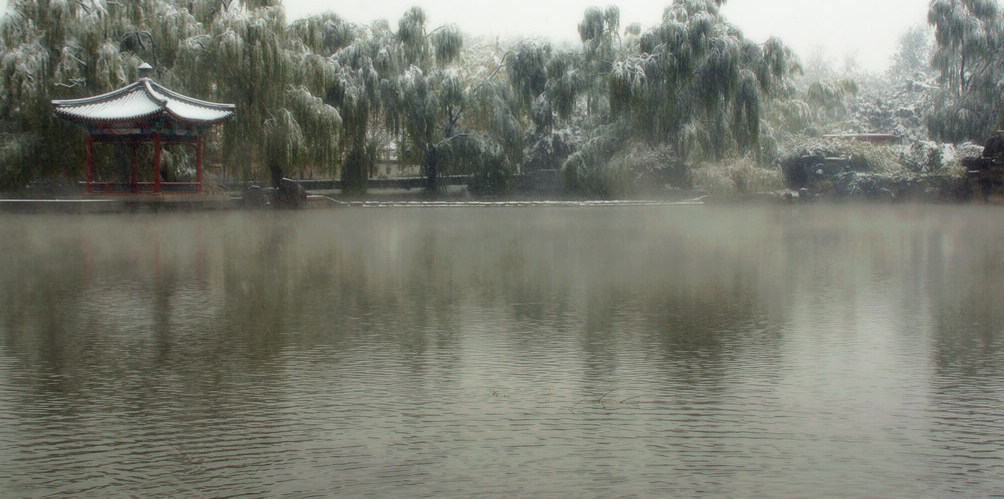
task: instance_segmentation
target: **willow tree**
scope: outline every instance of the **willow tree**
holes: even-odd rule
[[[323,99],[328,86],[334,82],[333,70],[303,42],[287,24],[281,1],[213,2],[219,6],[204,34],[196,34],[179,42],[179,51],[174,71],[188,88],[219,101],[235,103],[238,118],[222,126],[221,155],[228,173],[237,178],[268,178],[268,164],[287,172],[298,171],[302,176],[309,170],[327,170],[337,161],[338,149],[335,139],[342,122],[339,112]]]
[[[401,138],[400,146],[404,159],[420,165],[427,180],[426,190],[434,193],[439,187],[438,178],[445,173],[476,173],[489,180],[493,188],[510,173],[521,152],[519,127],[507,105],[493,105],[508,102],[500,93],[503,87],[491,81],[475,81],[454,65],[460,56],[463,44],[459,31],[453,25],[426,32],[424,11],[414,7],[402,17],[397,34],[400,52],[407,67],[396,81],[389,82],[386,101],[388,121]]]
[[[310,31],[313,43],[324,45],[333,52],[329,60],[333,63],[335,81],[325,94],[326,101],[338,109],[344,121],[338,137],[342,155],[340,172],[344,191],[350,193],[365,193],[368,179],[380,152],[389,141],[383,127],[385,110],[395,98],[393,84],[400,73],[403,62],[395,34],[385,22],[378,22],[369,27],[349,26],[330,21]]]
[[[825,134],[856,131],[852,105],[858,96],[859,90],[856,81],[849,79],[834,79],[833,78],[800,83],[797,89],[793,86],[786,92],[766,101],[763,106],[761,124],[761,133],[758,150],[761,164],[769,165],[804,147],[807,140],[820,138]]]
[[[669,141],[685,161],[719,157],[728,152],[756,152],[760,137],[761,112],[764,101],[785,90],[788,78],[798,69],[791,51],[775,38],[760,44],[745,39],[740,31],[726,21],[719,11],[718,2],[706,0],[678,0],[665,11],[662,24],[645,33],[641,40],[641,52],[617,63],[611,78],[611,100],[615,116],[630,119],[634,132],[654,141]]]
[[[1004,87],[1004,22],[999,4],[994,0],[932,0],[927,21],[934,27],[936,46],[931,61],[939,76],[940,89],[935,95],[933,112],[926,118],[932,136],[951,141],[982,140],[1004,123],[1004,100],[1001,96]]]
[[[145,61],[155,66],[155,77],[171,87],[212,100],[236,102],[240,118],[224,126],[222,133],[214,131],[206,151],[223,159],[230,172],[242,177],[263,173],[265,161],[278,161],[285,167],[303,167],[333,163],[338,151],[332,138],[341,124],[336,110],[323,102],[324,85],[313,84],[319,78],[304,75],[317,67],[301,64],[310,51],[288,33],[280,0],[138,0],[126,3],[103,0],[13,0],[0,24],[0,93],[0,184],[5,188],[61,173],[74,176],[83,155],[77,141],[60,140],[67,136],[82,137],[81,131],[50,117],[50,100],[83,97],[108,92],[137,78],[136,67]]]
[[[490,77],[483,79],[475,79],[465,92],[465,116],[461,123],[466,133],[462,135],[451,150],[452,160],[458,167],[458,171],[472,176],[472,186],[483,193],[496,194],[508,193],[515,175],[521,173],[520,167],[523,163],[525,142],[524,131],[514,104],[515,98],[509,85],[501,78]]]
[[[426,16],[420,8],[415,7],[406,12],[399,22],[398,37],[401,49],[408,68],[397,81],[394,120],[399,124],[407,158],[421,165],[427,180],[427,190],[434,191],[438,188],[440,159],[450,142],[457,139],[455,131],[463,109],[463,85],[456,71],[446,69],[459,55],[462,47],[462,39],[455,27],[443,27],[430,34],[426,30]]]
[[[578,98],[586,89],[588,80],[582,68],[582,60],[569,53],[555,51],[549,44],[527,41],[520,43],[505,55],[505,67],[508,81],[515,98],[513,109],[530,122],[530,127],[526,134],[527,151],[526,166],[528,170],[557,167],[563,163],[571,153],[574,146],[571,132],[566,127],[575,112]]]
[[[79,97],[108,91],[125,82],[130,63],[122,59],[117,41],[121,29],[103,0],[12,0],[0,24],[0,180],[0,188],[18,188],[39,177],[63,174],[71,175],[80,163],[82,150],[64,137],[82,137],[80,130],[51,118],[50,99]]]
[[[115,2],[103,0],[52,0],[32,1],[18,0],[10,3],[7,14],[2,21],[2,90],[4,97],[0,117],[4,130],[0,134],[4,184],[7,188],[44,177],[64,174],[69,177],[77,176],[83,150],[78,140],[64,140],[68,136],[83,140],[83,131],[51,117],[50,100],[85,97],[110,91],[136,79],[138,66],[145,61],[157,64],[158,77],[166,78],[169,85],[176,86],[172,68],[180,41],[199,35],[202,27],[188,12],[170,0],[138,0],[134,2]]]
[[[577,26],[583,46],[583,58],[582,67],[587,81],[591,83],[586,89],[587,101],[587,114],[592,115],[598,114],[603,115],[608,111],[608,76],[611,72],[614,61],[619,58],[619,45],[620,12],[617,7],[611,6],[603,10],[596,7],[590,7],[585,11],[583,20]]]
[[[665,10],[661,24],[641,34],[637,51],[614,62],[609,78],[611,122],[594,132],[582,150],[571,158],[565,168],[572,168],[571,177],[589,175],[591,171],[606,168],[610,158],[634,141],[672,148],[680,165],[691,165],[704,159],[717,159],[729,154],[759,154],[764,103],[790,90],[790,78],[799,68],[791,51],[775,38],[761,44],[745,39],[739,29],[728,23],[719,10],[720,0],[676,0]]]

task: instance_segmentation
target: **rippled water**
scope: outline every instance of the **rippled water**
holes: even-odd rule
[[[229,213],[145,216],[4,216],[0,224],[0,496],[500,496],[597,497],[622,496],[990,496],[1004,491],[1004,211],[961,207],[806,207],[716,208],[700,206],[413,206],[285,213]]]

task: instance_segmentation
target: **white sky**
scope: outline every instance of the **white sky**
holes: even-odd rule
[[[848,54],[854,56],[862,68],[878,70],[885,68],[900,36],[908,27],[925,23],[930,0],[728,0],[723,10],[728,20],[742,29],[747,37],[762,41],[772,34],[778,36],[797,51],[803,60],[820,46],[831,60],[840,64]],[[289,20],[324,11],[332,11],[349,21],[366,22],[383,18],[395,26],[402,13],[415,4],[425,8],[431,26],[455,22],[463,32],[483,35],[545,37],[557,42],[566,41],[578,43],[577,25],[587,7],[613,5],[620,7],[622,28],[637,21],[644,29],[658,23],[664,9],[673,0],[563,0],[559,2],[548,0],[368,0],[339,1],[329,0],[284,0]]]
[[[876,70],[885,68],[900,36],[907,28],[925,22],[929,0],[728,0],[724,12],[730,22],[741,27],[747,37],[761,41],[771,34],[778,36],[805,58],[820,48],[834,63],[841,64],[846,56],[853,56],[862,68]],[[347,20],[366,23],[378,19],[388,19],[393,27],[404,11],[416,4],[425,8],[431,26],[455,22],[462,31],[473,35],[544,37],[556,42],[578,42],[577,24],[588,6],[616,5],[620,8],[622,28],[637,21],[644,29],[657,23],[664,9],[672,0],[469,0],[284,0],[288,20],[326,11],[333,11]],[[0,0],[0,8],[6,12],[7,0]]]

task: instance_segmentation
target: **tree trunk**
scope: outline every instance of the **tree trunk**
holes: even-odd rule
[[[365,151],[361,141],[354,140],[347,154],[341,176],[343,184],[343,192],[347,194],[365,194],[367,187],[369,168],[367,164]]]
[[[437,170],[438,155],[435,147],[431,147],[426,152],[426,170],[427,178],[426,189],[427,193],[434,193],[438,191],[438,168]]]

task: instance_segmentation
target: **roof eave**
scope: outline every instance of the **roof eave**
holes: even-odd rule
[[[200,120],[185,118],[177,115],[169,111],[166,111],[167,116],[174,121],[195,126],[209,126],[219,124],[231,120],[234,116],[232,112],[229,113],[225,116],[210,120]]]
[[[51,100],[52,106],[72,107],[92,104],[112,99],[121,95],[129,93],[144,82],[140,80],[116,90],[95,96],[75,99],[69,99]]]
[[[180,123],[192,126],[208,126],[224,122],[233,118],[236,108],[235,104],[222,104],[205,101],[186,96],[169,89],[148,78],[140,78],[136,82],[111,92],[91,97],[75,99],[52,100],[53,112],[59,118],[74,122],[92,125],[96,123],[118,123],[154,119],[160,114]],[[75,113],[74,109],[111,102],[136,91],[141,91],[158,109],[152,112],[139,115],[94,118],[83,113]],[[211,114],[222,113],[221,118],[203,119],[181,116],[171,111],[169,107],[171,99],[186,105],[209,110]]]
[[[200,127],[217,125],[233,119],[234,115],[234,111],[229,111],[223,116],[209,120],[205,120],[193,119],[180,116],[167,110],[163,110],[149,114],[129,117],[101,118],[86,117],[72,114],[55,108],[53,113],[56,117],[73,123],[87,127],[101,126],[107,124],[125,124],[140,121],[149,121],[155,119],[159,116],[165,117],[169,120],[174,122],[193,127]]]
[[[127,123],[141,121],[148,121],[156,117],[160,112],[144,115],[129,117],[101,118],[88,117],[76,115],[64,111],[54,110],[53,113],[58,118],[76,124],[88,127],[104,124],[121,123]]]

